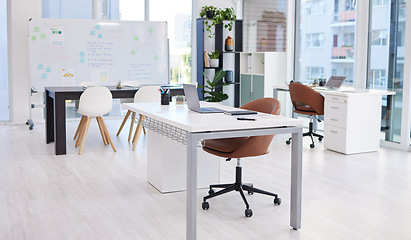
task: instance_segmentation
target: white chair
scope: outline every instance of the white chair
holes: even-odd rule
[[[84,145],[87,135],[90,123],[91,117],[96,117],[97,122],[99,127],[102,138],[105,145],[110,144],[114,152],[116,152],[116,150],[108,131],[103,119],[102,116],[108,113],[112,110],[112,95],[107,87],[89,87],[84,91],[80,97],[79,103],[79,107],[77,112],[82,115],[81,119],[74,137],[74,139],[78,138],[77,139],[75,146],[76,147],[80,145],[79,154],[81,154],[83,150]]]
[[[160,102],[161,96],[161,95],[159,91],[160,86],[142,86],[136,93],[134,97],[134,102]],[[118,131],[116,135],[118,137],[125,123],[130,115],[132,113],[130,129],[129,132],[128,141],[130,141],[133,129],[136,113],[131,111],[132,110],[128,110]],[[140,114],[139,123],[139,124],[136,130],[136,132],[133,138],[133,149],[134,151],[142,128],[145,134],[145,131],[143,125],[145,117],[141,115]]]

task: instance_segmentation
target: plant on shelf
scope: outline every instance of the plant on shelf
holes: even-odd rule
[[[218,50],[217,50],[213,51],[214,52],[208,54],[210,58],[210,66],[213,67],[218,67],[219,65],[219,58],[220,54]]]
[[[224,83],[223,84],[222,79],[226,74],[226,72],[221,69],[215,73],[214,79],[211,82],[204,72],[202,72],[202,73],[206,79],[207,85],[203,86],[201,85],[197,86],[204,89],[200,91],[204,94],[209,94],[204,96],[203,100],[207,101],[208,102],[220,102],[225,100],[228,99],[228,95],[221,91],[222,92],[217,92],[216,89],[217,88],[228,85],[230,84]]]
[[[203,6],[200,15],[203,18],[207,17],[208,18],[204,21],[205,25],[205,29],[209,32],[209,38],[214,38],[216,34],[212,31],[212,27],[217,25],[218,24],[223,23],[225,28],[226,28],[230,31],[232,31],[233,25],[236,20],[236,16],[234,13],[234,9],[232,8],[227,8],[223,9],[219,8],[218,9],[212,6]],[[226,23],[222,22],[225,20],[229,22]],[[214,12],[214,14],[210,14],[210,12]]]

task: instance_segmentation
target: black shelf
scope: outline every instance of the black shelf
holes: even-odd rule
[[[204,26],[204,18],[198,18],[197,21],[197,80],[199,85],[204,85],[204,77],[202,73],[205,69],[209,69],[218,70],[222,69],[223,63],[223,54],[234,54],[234,82],[229,85],[234,85],[235,89],[234,94],[234,106],[239,108],[240,98],[240,54],[243,50],[243,45],[242,41],[243,33],[243,24],[242,20],[236,20],[235,25],[234,39],[235,43],[234,47],[234,51],[227,51],[223,50],[224,48],[223,32],[224,28],[222,24],[217,24],[215,27],[215,50],[217,50],[221,53],[219,59],[219,67],[204,67],[204,37],[205,33]],[[203,97],[203,93],[201,93],[201,89],[198,89],[198,94],[200,99],[204,98]],[[216,89],[222,91],[222,86],[220,89]]]

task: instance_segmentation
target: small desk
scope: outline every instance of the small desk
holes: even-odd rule
[[[302,185],[302,120],[278,116],[274,119],[260,119],[256,121],[239,121],[234,117],[226,115],[222,113],[210,114],[202,114],[190,111],[185,107],[170,105],[163,106],[158,103],[126,103],[122,106],[143,116],[146,118],[145,126],[150,129],[156,129],[160,132],[185,144],[187,149],[187,184],[186,207],[186,239],[195,240],[197,235],[196,231],[197,217],[197,142],[203,139],[211,139],[235,137],[280,134],[287,134],[291,133],[293,138],[291,149],[291,188],[290,211],[290,226],[296,229],[301,228],[301,207]],[[217,106],[229,110],[233,110],[234,108],[223,106]],[[173,132],[179,133],[178,136],[168,133]],[[202,106],[207,105],[202,102]]]
[[[45,118],[46,143],[55,142],[55,155],[61,155],[66,154],[66,115],[65,100],[78,100],[83,92],[84,91],[83,87],[79,86],[74,86],[72,87],[45,87],[45,93],[46,99],[45,103],[46,119]],[[112,94],[113,98],[133,98],[135,94],[138,89],[130,87],[123,87],[122,89],[118,89],[114,86],[107,86]]]

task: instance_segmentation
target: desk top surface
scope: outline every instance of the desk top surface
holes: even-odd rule
[[[360,89],[362,90],[355,89],[351,87],[342,87],[339,89],[333,89],[322,87],[313,87],[314,90],[323,94],[328,94],[344,96],[357,95],[394,95],[397,93],[393,91],[382,90],[370,89]],[[288,86],[273,86],[273,89],[280,91],[289,91]]]
[[[302,126],[302,120],[274,115],[267,118],[263,118],[252,121],[237,120],[237,116],[232,116],[222,113],[203,113],[203,114],[191,111],[187,108],[186,104],[182,105],[171,104],[169,105],[160,105],[160,103],[126,103],[122,106],[132,111],[139,113],[143,115],[171,125],[190,132],[224,131],[231,130],[238,130],[255,129],[279,127],[292,126]],[[229,111],[235,110],[236,108],[231,107],[220,104],[212,104],[204,102],[200,102],[202,107],[215,107]]]

